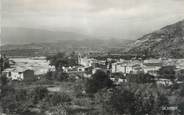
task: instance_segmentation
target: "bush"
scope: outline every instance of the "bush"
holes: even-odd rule
[[[92,93],[92,94],[97,92],[99,90],[106,87],[108,88],[112,87],[113,82],[111,81],[109,77],[104,71],[100,70],[98,70],[93,76],[92,74],[92,79],[87,80],[86,85],[86,92],[88,93]]]
[[[135,110],[135,104],[136,100],[135,95],[131,92],[127,90],[121,90],[121,91],[116,89],[116,90],[113,91],[113,94],[110,100],[111,105],[112,103],[112,108],[114,108],[118,113],[123,114],[127,114],[131,113],[131,111]]]
[[[176,75],[175,69],[177,68],[174,66],[165,66],[161,68],[160,68],[158,72],[158,73],[160,77],[165,79],[169,79],[173,81],[176,77],[175,75]]]
[[[2,86],[2,87],[8,84],[8,78],[4,75],[0,75],[0,82]]]
[[[108,93],[109,91],[107,92],[105,96],[103,96],[105,93],[100,94],[99,96],[100,96],[102,101],[100,103],[104,102],[103,103],[103,107],[104,106],[106,112],[110,114],[115,114],[120,115],[118,114],[137,115],[145,115],[147,114],[152,115],[156,114],[160,112],[161,108],[167,106],[169,101],[165,95],[161,95],[151,87],[145,86],[147,85],[140,85],[129,84],[125,85],[122,85],[115,88],[110,91],[112,93]],[[99,97],[98,99],[100,99]]]
[[[53,73],[55,72],[49,71],[48,71],[45,76],[47,80],[53,80]]]
[[[129,82],[142,83],[154,83],[155,81],[154,80],[154,76],[148,74],[140,73],[138,74],[129,74],[127,78],[128,78]]]
[[[54,94],[50,94],[47,99],[49,101],[50,105],[54,106],[57,105],[65,103],[71,102],[71,100],[70,96],[64,93],[52,93]]]
[[[62,71],[56,71],[54,72],[48,72],[45,77],[46,77],[47,80],[54,80],[61,81],[68,80],[69,76],[68,74]]]
[[[15,93],[15,89],[10,85],[6,85],[1,88],[1,93],[0,97],[6,97],[8,95],[14,95]]]
[[[51,115],[68,115],[68,106],[66,105],[59,105],[57,106],[56,106],[49,111],[53,114]]]
[[[36,104],[40,102],[38,101],[41,101],[47,97],[48,95],[48,91],[46,87],[45,87],[40,86],[35,88],[34,89],[31,93],[31,94],[33,97],[32,96],[33,99],[33,103]]]
[[[184,86],[183,86],[180,92],[180,96],[183,97],[184,97]]]
[[[161,95],[159,96],[157,102],[158,100],[158,106],[160,107],[164,107],[169,105],[169,101],[167,97],[165,95]]]
[[[84,91],[85,87],[84,81],[85,82],[84,80],[79,80],[77,81],[76,81],[74,86],[73,89],[74,87],[74,92],[76,97],[79,98],[81,97],[81,99],[84,95],[85,97],[85,89]]]
[[[183,115],[184,113],[184,102],[183,102],[178,105],[179,113],[181,115]]]
[[[64,52],[60,53],[59,53],[53,56],[48,56],[47,59],[48,60],[50,61],[50,65],[54,65],[57,71],[63,71],[62,67],[64,66],[65,67],[74,66],[78,65],[78,63],[77,59],[78,59],[76,54],[75,53],[75,52],[72,53],[68,55]]]
[[[32,101],[31,103],[30,97],[27,90],[23,89],[20,89],[16,90],[12,87],[10,86],[6,86],[8,87],[3,87],[6,89],[3,89],[7,91],[3,92],[2,98],[1,99],[2,107],[5,113],[14,113],[14,112],[19,114],[29,111],[29,110],[32,105]]]
[[[16,103],[15,90],[12,86],[6,85],[7,86],[3,86],[1,92],[1,96],[0,94],[1,98],[0,99],[3,111],[6,112],[11,112],[15,111],[16,107]]]

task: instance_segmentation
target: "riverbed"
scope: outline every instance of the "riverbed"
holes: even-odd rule
[[[35,74],[38,75],[43,74],[47,72],[49,68],[49,61],[47,61],[45,57],[31,57],[29,58],[13,58],[9,59],[13,61],[14,62],[15,62],[12,66],[11,64],[11,69],[13,69],[15,71],[21,72],[29,69],[32,70],[34,70]]]

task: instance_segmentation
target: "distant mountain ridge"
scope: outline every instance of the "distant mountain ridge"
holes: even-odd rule
[[[124,49],[127,44],[131,42],[130,40],[110,39],[97,38],[90,36],[85,35],[78,33],[73,32],[55,31],[42,30],[38,29],[22,28],[3,28],[2,35],[2,41],[5,45],[0,46],[1,51],[7,54],[11,54],[16,55],[20,55],[22,51],[29,51],[36,50],[38,55],[39,54],[45,54],[55,52],[67,51],[78,50],[102,50],[110,48],[120,48]]]
[[[43,29],[22,28],[21,28],[2,28],[2,43],[6,45],[2,46],[5,48],[9,48],[7,46],[15,48],[18,47],[31,47],[31,45],[34,47],[39,46],[37,47],[47,46],[45,45],[51,46],[49,45],[53,46],[54,45],[61,48],[70,48],[87,47],[91,48],[106,47],[122,47],[127,41],[129,42],[130,40],[110,39],[105,39],[102,37],[98,37],[89,36],[84,34],[78,33],[59,30],[53,30],[51,31]]]
[[[149,34],[143,36],[135,41],[128,40],[112,39],[105,39],[93,38],[93,37],[77,33],[70,32],[54,31],[31,29],[24,28],[14,29],[4,28],[2,31],[2,42],[5,43],[11,43],[14,45],[5,45],[0,48],[3,49],[17,49],[35,48],[47,50],[51,51],[56,50],[66,49],[85,48],[93,48],[97,49],[104,48],[104,49],[111,48],[119,48],[133,54],[146,54],[144,53],[151,55],[155,57],[159,57],[180,58],[184,58],[184,20],[183,20],[171,25],[169,25]]]
[[[52,42],[57,42],[61,40],[71,40],[76,39],[74,40],[88,39],[92,37],[83,34],[72,32],[65,31],[53,30],[40,29],[30,28],[23,28],[19,27],[15,28],[4,27],[3,29],[2,27],[2,43],[5,44],[15,44],[13,45],[20,44],[26,44],[35,43]]]
[[[183,20],[174,24],[166,26],[167,27],[162,28],[159,30],[149,34],[145,35],[134,42],[131,45],[128,51],[132,53],[142,53],[146,52],[151,54],[152,55],[159,57],[163,57],[178,58],[184,58],[184,20]]]

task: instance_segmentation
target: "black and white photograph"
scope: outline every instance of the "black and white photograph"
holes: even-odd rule
[[[184,115],[184,0],[0,0],[0,115]]]

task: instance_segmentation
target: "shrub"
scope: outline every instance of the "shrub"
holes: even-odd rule
[[[52,105],[57,105],[65,103],[71,102],[71,100],[70,96],[64,93],[52,93],[54,94],[50,94],[48,97],[48,100],[51,106]]]
[[[31,94],[33,97],[32,96],[34,104],[36,104],[40,101],[41,101],[48,96],[48,91],[46,87],[39,86],[39,87],[34,88],[34,89],[31,93]]]
[[[2,87],[8,84],[8,78],[4,75],[0,75],[0,82],[2,86]]]
[[[179,113],[181,115],[183,115],[184,113],[184,102],[183,102],[178,105]]]
[[[113,108],[119,113],[124,114],[128,114],[135,109],[135,100],[136,102],[135,97],[135,95],[131,92],[127,90],[120,90],[122,91],[118,90],[114,90],[113,94],[110,100],[111,105],[112,103],[112,108]]]
[[[183,97],[184,97],[184,86],[183,86],[180,92],[180,96]]]
[[[138,74],[129,74],[127,78],[128,78],[129,82],[142,83],[154,83],[154,76],[148,74],[140,73]]]
[[[147,86],[141,84],[141,85],[128,84],[126,85],[122,85],[112,89],[113,90],[109,91],[113,93],[108,93],[104,96],[103,96],[105,93],[98,95],[100,96],[102,101],[100,103],[104,102],[103,103],[103,107],[104,106],[106,112],[110,114],[119,114],[138,115],[147,115],[145,114],[153,115],[159,113],[161,109],[161,107],[164,107],[168,105],[168,100],[166,96],[165,95],[161,95],[151,87],[147,87]]]
[[[113,83],[110,79],[108,75],[103,71],[101,70],[97,70],[97,71],[93,76],[92,74],[92,79],[87,80],[86,85],[86,92],[88,93],[92,93],[92,94],[97,92],[99,90],[106,87],[109,88],[111,87]]]

